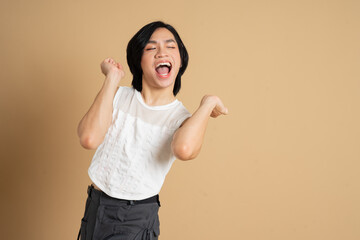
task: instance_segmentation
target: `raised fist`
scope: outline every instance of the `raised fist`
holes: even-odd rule
[[[119,63],[118,63],[111,58],[107,58],[100,63],[102,73],[106,76],[112,76],[119,77],[119,79],[122,79],[124,77],[125,73],[121,64]]]

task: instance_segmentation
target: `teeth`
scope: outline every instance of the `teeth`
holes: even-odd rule
[[[168,62],[165,62],[157,64],[156,68],[160,66],[166,66],[171,67],[171,64]]]

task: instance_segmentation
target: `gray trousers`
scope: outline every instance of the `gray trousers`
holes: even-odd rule
[[[78,239],[85,240],[157,240],[160,233],[159,226],[160,224],[158,214],[160,203],[158,195],[151,198],[139,201],[122,200],[110,197],[103,192],[95,189],[93,186],[88,186],[88,197],[86,201],[85,212],[81,222],[81,227],[79,232]]]

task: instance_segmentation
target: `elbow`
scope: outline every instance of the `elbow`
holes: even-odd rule
[[[80,128],[80,125],[79,125],[77,133],[78,133],[79,141],[81,146],[86,149],[91,150],[97,149],[97,148],[102,142],[104,138],[104,137],[100,139],[94,131],[85,131]]]
[[[90,137],[91,136],[88,136],[84,137],[80,137],[80,145],[84,148],[89,150],[93,150],[97,148],[100,144],[97,143],[94,138]]]
[[[176,158],[180,160],[185,161],[191,160],[195,158],[196,158],[197,155],[191,147],[185,144],[183,144],[179,145],[173,146],[173,152]]]

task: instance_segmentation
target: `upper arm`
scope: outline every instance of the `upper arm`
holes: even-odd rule
[[[179,127],[180,128],[188,121],[190,117],[187,117],[181,124]]]

